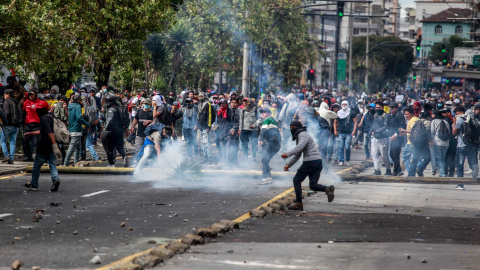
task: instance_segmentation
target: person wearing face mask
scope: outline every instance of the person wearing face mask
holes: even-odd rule
[[[210,141],[210,133],[212,125],[216,117],[215,109],[209,101],[205,93],[201,92],[198,96],[199,100],[197,120],[196,125],[194,129],[199,131],[201,135],[201,140],[202,148],[204,156],[202,163],[209,164],[213,163],[213,158]]]
[[[25,126],[24,127],[24,132],[32,132],[40,130],[40,119],[37,114],[36,110],[38,103],[42,102],[37,97],[37,93],[34,91],[30,91],[28,94],[28,99],[23,103],[24,119]],[[33,150],[39,139],[39,135],[33,135],[28,137],[24,141],[24,153],[25,157],[24,161],[33,161]]]
[[[293,121],[290,125],[290,132],[292,136],[292,140],[296,142],[296,147],[280,156],[284,159],[293,156],[284,167],[284,171],[287,171],[299,160],[303,152],[303,163],[299,168],[293,179],[293,183],[296,197],[296,202],[287,208],[290,210],[294,210],[303,211],[302,194],[302,189],[301,184],[308,175],[309,179],[309,186],[311,190],[324,192],[328,197],[328,202],[332,202],[334,199],[334,186],[332,185],[328,187],[318,184],[318,183],[323,166],[322,165],[322,160],[316,144],[311,136],[306,131],[307,128],[298,121]]]
[[[390,126],[389,128],[390,115],[383,110],[384,106],[382,101],[378,100],[375,104],[375,115],[373,121],[372,131],[371,146],[371,152],[373,160],[375,170],[374,175],[381,175],[380,166],[380,162],[379,155],[381,156],[385,165],[386,169],[385,175],[392,175],[390,167],[389,152],[389,146]]]
[[[390,156],[392,160],[394,165],[393,174],[395,176],[402,176],[403,174],[401,167],[400,160],[400,154],[403,146],[405,142],[405,136],[401,136],[399,130],[406,128],[406,121],[403,112],[398,109],[398,102],[393,102],[390,106],[390,115],[391,115],[389,123],[390,129]]]
[[[357,149],[361,149],[360,145],[358,145],[364,141],[364,138],[363,133],[361,128],[357,128],[357,132],[354,137],[352,144],[352,148]],[[361,123],[362,118],[364,115],[365,110],[364,107],[364,101],[361,99],[360,98],[357,102],[357,112],[358,112],[356,117],[357,119],[357,123]]]
[[[356,134],[357,127],[358,127],[356,115],[355,111],[350,108],[348,101],[344,100],[342,103],[342,108],[338,112],[338,136],[337,140],[338,144],[338,152],[339,166],[342,166],[345,162],[347,166],[349,166],[351,151],[351,144],[353,135]]]
[[[138,109],[131,126],[131,134],[135,133],[136,128],[135,145],[135,156],[134,160],[138,163],[138,154],[143,145],[145,141],[145,130],[148,125],[153,122],[153,112],[151,106],[152,101],[148,98],[149,99],[143,99],[141,103],[141,108]]]
[[[38,142],[32,173],[31,181],[23,185],[28,189],[34,191],[38,191],[38,182],[42,165],[46,162],[48,162],[50,170],[52,183],[51,192],[57,192],[61,181],[58,176],[58,171],[56,166],[57,160],[61,159],[62,155],[54,137],[54,124],[53,115],[48,112],[48,105],[44,100],[36,104],[36,112],[40,119],[40,128],[41,129],[24,133],[23,137],[39,136],[40,138]]]
[[[182,133],[184,137],[186,143],[188,156],[193,157],[196,152],[197,147],[196,140],[196,133],[194,129],[196,125],[198,110],[198,106],[193,104],[193,100],[191,98],[187,98],[182,109],[183,113],[183,120]]]

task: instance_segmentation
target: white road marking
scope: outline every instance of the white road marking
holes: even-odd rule
[[[109,190],[102,190],[100,191],[91,193],[81,196],[82,197],[89,197],[104,193],[111,191]]]
[[[0,218],[2,218],[8,216],[13,215],[13,213],[6,213],[4,214],[0,214]]]

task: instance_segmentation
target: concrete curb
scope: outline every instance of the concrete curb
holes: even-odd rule
[[[352,175],[342,174],[341,177],[343,182],[374,182],[397,183],[413,183],[436,184],[480,184],[480,182],[475,181],[474,179],[453,177],[412,177],[390,176],[362,175]]]
[[[21,168],[2,171],[0,171],[0,176],[8,175],[12,174],[21,173],[26,171],[26,167]]]

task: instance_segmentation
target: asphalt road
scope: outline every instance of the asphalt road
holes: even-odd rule
[[[232,190],[224,189],[220,190],[196,188],[189,188],[187,183],[173,183],[176,179],[172,179],[171,188],[154,188],[151,182],[131,182],[133,176],[79,175],[61,175],[61,185],[58,193],[49,193],[50,183],[48,174],[42,174],[40,181],[40,191],[26,191],[22,185],[30,175],[0,180],[2,184],[0,195],[0,215],[4,219],[0,223],[0,265],[8,268],[15,259],[25,261],[25,268],[36,266],[55,269],[94,268],[89,262],[94,255],[100,255],[103,265],[117,260],[136,252],[155,246],[147,241],[152,240],[159,244],[177,239],[194,228],[204,227],[225,218],[233,219],[258,206],[277,194],[283,192],[290,183],[285,181],[274,186],[256,186],[254,179],[225,179],[225,181],[236,181],[236,186],[244,188]],[[43,217],[39,222],[31,222],[36,210],[44,210]],[[59,206],[51,206],[51,203],[59,203]],[[125,227],[119,226],[125,221]],[[98,253],[93,252],[96,247]]]
[[[305,213],[287,210],[261,219],[249,219],[234,233],[218,239],[216,243],[193,247],[186,253],[175,257],[157,269],[409,269],[479,269],[478,260],[480,253],[480,208],[479,185],[466,186],[466,190],[455,190],[453,185],[418,184],[368,183],[352,184],[347,183],[336,187],[336,197],[332,203],[328,203],[325,194],[316,194],[308,198],[304,203]]]

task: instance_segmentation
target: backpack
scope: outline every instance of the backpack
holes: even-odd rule
[[[84,113],[86,120],[90,125],[90,126],[94,126],[98,124],[99,121],[96,110],[92,106],[88,105],[86,105],[84,109]]]
[[[171,126],[173,123],[173,118],[171,113],[171,109],[167,106],[164,104],[160,106],[162,106],[166,109],[164,111],[159,117],[159,122],[160,122],[166,126]]]
[[[441,120],[438,128],[437,135],[440,139],[440,140],[444,141],[448,141],[449,140],[451,135],[448,127],[445,120]]]
[[[54,135],[55,141],[60,144],[68,144],[69,142],[69,132],[65,124],[59,119],[54,117],[53,119]]]
[[[430,138],[430,134],[428,133],[424,124],[424,120],[419,120],[417,121],[416,121],[410,133],[410,141],[414,147],[419,148],[423,148],[427,146],[428,146],[428,138]]]
[[[129,115],[128,107],[124,105],[123,105],[118,108],[120,114],[120,118],[123,126],[125,129],[128,128],[130,122]]]
[[[17,101],[15,100],[16,101],[11,101],[12,105],[11,111],[12,119],[11,118],[12,123],[8,123],[8,125],[14,126],[18,126],[21,125],[22,119],[22,112],[19,105]]]
[[[465,140],[471,143],[471,144],[478,145],[480,142],[480,121],[472,117],[467,121],[467,119],[462,117],[463,118],[465,122],[463,126],[463,133],[462,138],[465,143]]]
[[[63,107],[64,102],[57,102],[54,109],[53,113],[55,118],[56,118],[62,121],[66,121],[68,120],[67,115]]]

